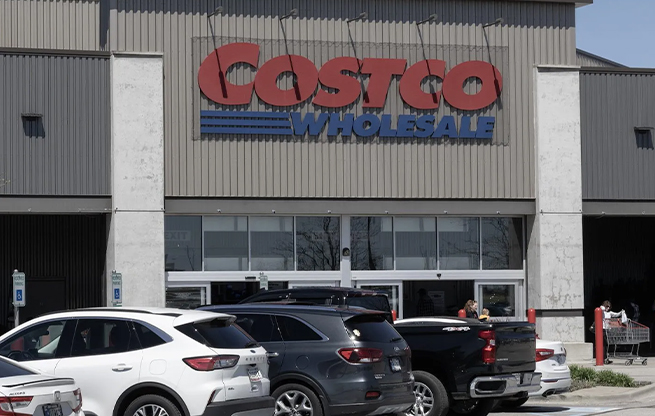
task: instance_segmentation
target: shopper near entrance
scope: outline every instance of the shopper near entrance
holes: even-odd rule
[[[477,310],[478,306],[478,302],[475,300],[468,300],[464,308],[466,315],[467,318],[479,319],[478,313]]]
[[[489,315],[489,311],[486,307],[482,309],[482,313],[479,317],[480,321],[489,321],[490,316]]]
[[[603,330],[607,330],[610,326],[610,322],[612,318],[619,318],[625,313],[624,309],[619,312],[611,312],[611,302],[608,300],[604,300],[600,307],[603,312]],[[603,333],[603,354],[606,364],[612,363],[612,361],[608,359],[607,350],[608,346],[607,341],[607,337]]]
[[[425,288],[420,288],[418,292],[419,298],[416,309],[417,316],[421,317],[422,316],[435,316],[434,303],[430,297],[429,297]]]

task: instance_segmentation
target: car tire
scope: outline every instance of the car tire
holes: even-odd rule
[[[297,384],[285,384],[275,389],[271,396],[275,399],[275,412],[278,413],[278,404],[280,400],[285,400],[285,404],[293,406],[295,405],[299,406],[304,400],[308,400],[310,402],[312,409],[311,416],[323,416],[323,409],[319,398],[312,390],[303,385]],[[307,416],[307,413],[301,412],[301,416]],[[281,397],[286,394],[285,398]],[[284,415],[284,412],[279,414]],[[290,414],[287,416],[291,416],[291,412]]]
[[[150,407],[154,409],[158,407],[163,409],[170,416],[181,416],[181,412],[177,406],[165,397],[153,394],[148,394],[146,395],[140,396],[131,402],[124,413],[124,416],[135,416],[140,409]],[[143,412],[146,414],[154,414],[157,412]]]
[[[443,385],[439,379],[430,373],[422,371],[413,371],[415,380],[414,391],[417,401],[416,406],[407,413],[416,416],[445,416],[449,408],[449,401],[447,393]],[[432,408],[425,412],[416,409],[420,402],[431,397],[432,401]]]
[[[449,416],[487,416],[493,409],[496,403],[496,399],[488,398],[486,399],[473,399],[461,401],[454,401],[450,408]]]
[[[514,409],[519,407],[526,403],[528,401],[529,397],[519,399],[515,400],[504,400],[500,402],[500,405],[505,408],[510,409]]]

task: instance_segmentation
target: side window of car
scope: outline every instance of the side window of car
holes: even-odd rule
[[[277,342],[282,341],[282,337],[275,321],[271,315],[263,314],[239,314],[236,321],[236,324],[248,333],[253,338],[258,342]]]
[[[315,341],[324,339],[319,334],[307,325],[299,320],[298,319],[286,316],[276,316],[282,336],[285,342],[290,341]]]
[[[36,324],[29,327],[9,338],[0,345],[0,354],[16,361],[26,361],[50,359],[57,358],[63,354],[66,355],[66,351],[59,351],[63,332],[67,321],[65,320],[55,320]]]
[[[142,324],[137,322],[133,322],[134,327],[139,341],[140,341],[141,348],[148,348],[164,344],[166,341],[146,326]]]
[[[120,353],[138,349],[139,347],[138,341],[126,321],[119,320],[99,319],[80,319],[73,333],[71,356],[76,357]]]

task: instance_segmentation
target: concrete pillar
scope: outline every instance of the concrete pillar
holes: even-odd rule
[[[579,72],[577,67],[537,67],[534,72],[535,138],[536,158],[536,214],[528,218],[528,307],[537,309],[537,332],[542,339],[560,340],[568,345],[567,351],[575,355],[588,348],[584,343],[584,320],[582,314],[584,304],[581,155]]]
[[[112,213],[109,223],[107,262],[108,305],[111,305],[111,271],[115,270],[123,274],[123,306],[165,306],[164,223],[164,197],[163,60],[161,56],[136,54],[115,54],[111,59],[111,76],[112,164],[111,169],[112,185]]]

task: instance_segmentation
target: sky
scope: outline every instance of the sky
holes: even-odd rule
[[[580,7],[576,10],[576,35],[578,48],[630,67],[655,68],[655,0],[593,0],[593,4]]]

